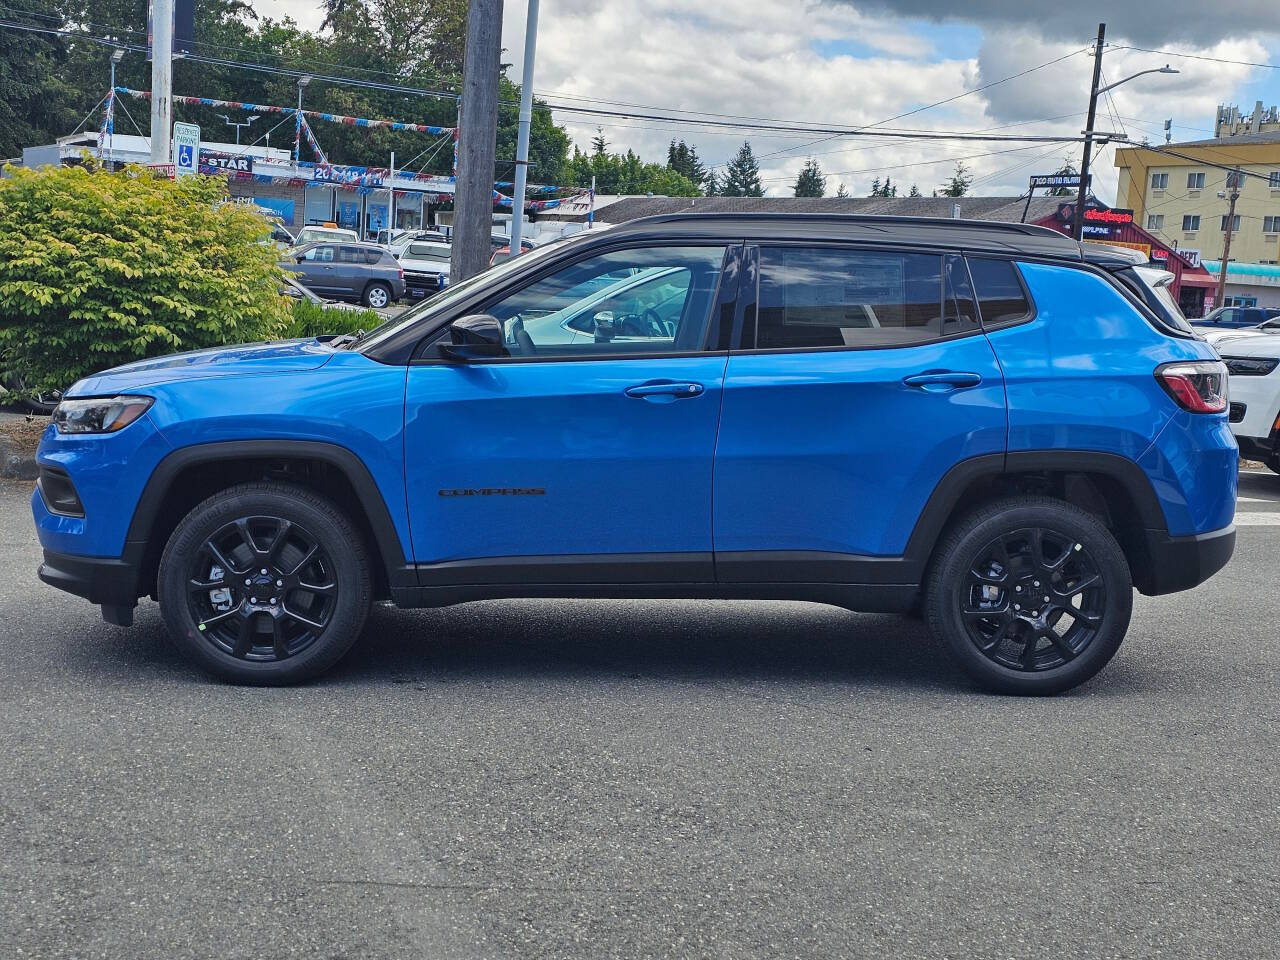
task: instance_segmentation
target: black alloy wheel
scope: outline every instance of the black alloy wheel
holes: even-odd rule
[[[161,608],[174,643],[204,668],[234,682],[263,685],[294,683],[317,676],[339,660],[359,636],[371,603],[372,579],[364,538],[339,507],[312,489],[287,483],[262,481],[241,484],[214,494],[187,514],[178,524],[163,551],[156,580]]]
[[[1094,560],[1081,543],[1055,530],[1032,526],[1000,535],[978,551],[960,596],[961,612],[969,639],[985,657],[1009,669],[1029,672],[1056,668],[1080,656],[1099,633],[1106,610],[1106,586]]]
[[[250,516],[229,521],[208,537],[192,557],[187,596],[191,616],[203,638],[224,652],[239,659],[261,662],[287,660],[316,642],[330,625],[339,594],[331,561],[314,536],[302,526],[280,517]]]
[[[929,632],[976,682],[994,692],[1022,695],[1051,695],[1073,688],[1093,677],[1114,656],[1127,631],[1132,607],[1132,579],[1125,553],[1101,518],[1067,502],[1047,496],[1027,494],[991,501],[956,519],[939,542],[925,582],[924,611]]]

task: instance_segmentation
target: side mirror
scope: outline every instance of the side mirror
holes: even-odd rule
[[[509,352],[504,343],[502,324],[494,316],[486,314],[473,314],[456,319],[449,327],[450,342],[439,344],[439,354],[447,360],[460,361],[510,356]]]

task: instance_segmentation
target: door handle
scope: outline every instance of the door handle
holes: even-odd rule
[[[907,386],[918,387],[929,390],[978,386],[983,381],[979,374],[971,372],[939,371],[932,371],[904,377],[902,382]]]
[[[625,392],[628,396],[638,398],[651,398],[662,401],[696,397],[704,392],[703,384],[691,382],[678,382],[662,381],[660,382],[650,382],[626,388]]]

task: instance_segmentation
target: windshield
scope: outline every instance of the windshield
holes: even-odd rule
[[[389,319],[348,344],[351,349],[371,347],[407,326],[427,319],[439,311],[445,311],[460,300],[470,296],[474,291],[492,283],[498,283],[509,274],[546,258],[549,253],[564,249],[564,243],[551,243],[505,262],[448,287],[443,291]]]

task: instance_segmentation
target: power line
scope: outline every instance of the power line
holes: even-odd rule
[[[1226,64],[1272,69],[1280,69],[1280,65],[1267,63],[1238,60],[1147,48],[1130,45],[1108,45],[1111,49],[1124,50],[1131,50],[1187,59]]]

